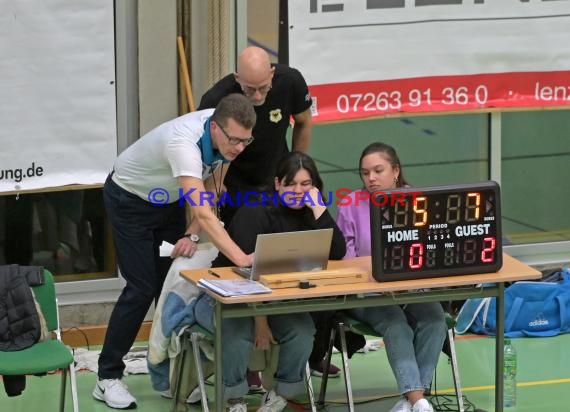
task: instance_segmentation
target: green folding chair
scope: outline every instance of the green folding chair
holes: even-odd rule
[[[48,270],[44,270],[44,284],[32,287],[33,293],[42,310],[50,335],[47,340],[39,342],[28,348],[18,351],[4,352],[0,351],[0,375],[41,375],[51,371],[62,370],[60,401],[60,411],[63,412],[65,408],[65,395],[68,370],[70,375],[73,408],[74,412],[78,412],[77,386],[76,382],[73,353],[62,341],[59,326],[59,316],[53,276]],[[46,409],[50,409],[46,404]]]

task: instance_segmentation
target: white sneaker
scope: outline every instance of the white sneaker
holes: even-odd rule
[[[412,412],[434,412],[432,405],[431,405],[427,399],[423,398],[415,402],[412,408]]]
[[[127,385],[119,379],[105,379],[101,380],[97,380],[95,387],[92,394],[95,399],[105,402],[109,407],[117,409],[133,409],[137,407],[135,398],[129,393]]]
[[[406,398],[402,397],[390,410],[390,412],[412,412],[412,407],[408,400]]]
[[[201,402],[202,398],[201,397],[201,392],[199,386],[195,387],[187,398],[185,403],[192,404],[196,404],[200,402]],[[159,392],[161,396],[165,398],[172,399],[173,396],[169,388],[167,390]]]
[[[230,403],[229,402],[227,411],[230,412],[247,412],[247,404],[242,400],[244,399],[240,399],[238,402],[234,403]]]
[[[287,401],[280,396],[276,394],[274,390],[272,390],[264,395],[262,399],[262,405],[257,412],[279,412],[283,410],[287,405]]]

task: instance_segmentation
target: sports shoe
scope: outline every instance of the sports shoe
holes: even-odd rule
[[[262,399],[262,405],[257,412],[279,412],[283,410],[287,405],[287,401],[280,396],[276,394],[274,390],[272,390],[264,395]]]
[[[314,364],[310,364],[311,374],[312,376],[321,377],[323,376],[325,368],[325,361],[324,359],[319,362],[320,363]],[[329,366],[328,373],[328,377],[333,378],[339,377],[340,375],[340,370],[338,367],[331,363]]]
[[[201,402],[202,398],[201,397],[201,392],[199,386],[195,387],[187,398],[185,403],[192,404],[196,404],[200,402]],[[172,399],[173,396],[169,388],[168,390],[162,391],[161,390],[160,395],[165,398]]]
[[[415,402],[412,408],[412,412],[434,412],[432,405],[431,405],[427,399],[423,398]]]
[[[129,393],[127,385],[119,379],[105,379],[101,380],[97,380],[95,387],[92,394],[95,399],[105,402],[109,407],[117,409],[133,409],[137,407],[135,398]]]
[[[249,392],[256,393],[264,390],[263,389],[262,382],[259,375],[259,372],[255,371],[249,371],[248,369],[246,377],[249,389]]]
[[[228,400],[228,412],[247,412],[247,405],[244,401],[242,397],[237,399],[232,399]]]
[[[408,400],[406,398],[402,397],[390,410],[390,412],[412,412],[412,407]]]

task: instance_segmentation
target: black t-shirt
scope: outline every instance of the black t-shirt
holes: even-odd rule
[[[300,113],[308,109],[311,105],[311,100],[307,85],[301,73],[297,70],[281,64],[274,64],[275,70],[272,82],[272,86],[263,105],[259,106],[254,106],[257,117],[256,125],[253,130],[254,141],[230,164],[224,183],[230,195],[237,191],[260,190],[268,185],[272,181],[276,165],[280,158],[290,150],[287,146],[286,135],[290,122],[291,115]],[[242,93],[240,86],[236,81],[234,75],[230,74],[224,77],[203,95],[198,110],[215,107],[222,98],[231,93]]]

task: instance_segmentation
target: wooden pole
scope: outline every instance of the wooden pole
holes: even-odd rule
[[[188,68],[185,50],[184,47],[183,40],[181,36],[177,36],[177,46],[179,55],[181,75],[182,82],[183,84],[187,102],[187,106],[190,112],[192,112],[196,110]],[[187,227],[191,223],[192,219],[192,212],[189,204],[185,202],[185,211],[187,223]]]
[[[182,79],[187,100],[189,109],[192,112],[196,110],[195,104],[192,92],[192,88],[190,79],[189,74],[186,56],[182,37],[178,35],[177,39],[177,43],[181,69]]]
[[[178,84],[179,93],[178,97],[179,109],[179,115],[183,115],[188,113],[189,111],[184,85],[182,81],[179,81]],[[183,79],[183,75],[181,65],[178,66],[178,71],[179,79]]]

